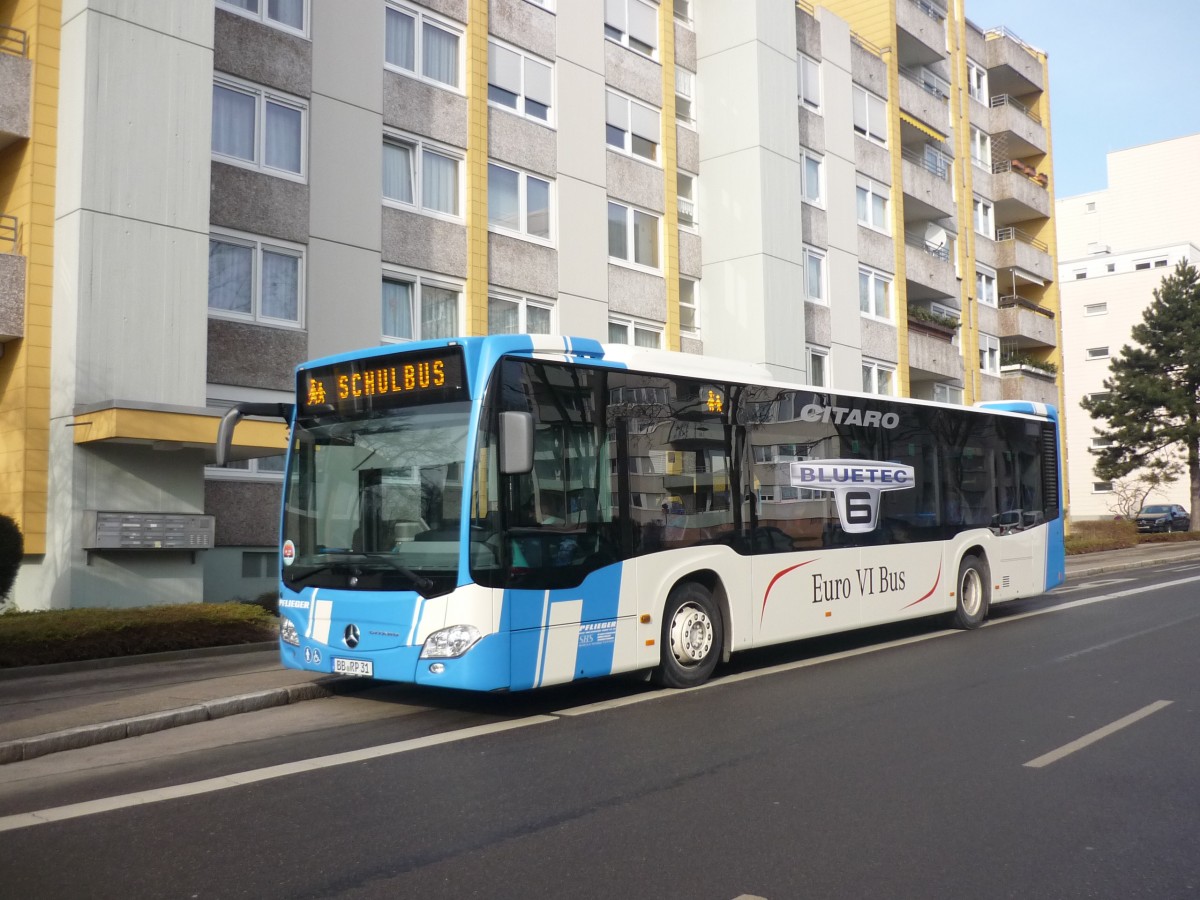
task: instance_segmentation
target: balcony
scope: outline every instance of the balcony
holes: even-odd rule
[[[14,216],[0,215],[0,344],[24,336],[26,258],[18,253],[19,223]]]
[[[1010,274],[1034,283],[1043,283],[1053,280],[1054,274],[1053,262],[1046,244],[1013,227],[997,228],[996,235],[995,269],[1010,270]]]
[[[1032,301],[1018,295],[1000,297],[999,334],[1005,345],[1016,350],[1023,350],[1057,346],[1057,333],[1054,313]]]
[[[1023,95],[1044,90],[1043,68],[1035,50],[1007,29],[1000,28],[987,31],[986,38],[988,80],[994,90],[1007,94]]]
[[[1023,167],[1026,171],[1018,171],[1019,161],[1014,161],[993,164],[992,193],[996,224],[1002,226],[1011,225],[1033,219],[1048,218],[1051,213],[1046,174],[1037,174],[1027,167]]]
[[[919,149],[902,148],[902,176],[904,200],[904,216],[906,221],[927,221],[945,218],[954,215],[956,210],[950,179],[951,160],[929,145]]]
[[[923,319],[915,318],[910,311],[908,323],[909,367],[910,381],[956,381],[961,384],[963,376],[963,364],[960,349],[954,342],[957,329]]]
[[[1019,364],[1001,364],[1001,400],[1017,400],[1041,403],[1058,406],[1059,400],[1055,374],[1031,366]]]
[[[916,235],[905,234],[906,291],[909,301],[932,300],[943,302],[948,298],[958,298],[958,280],[948,247],[934,245]]]
[[[925,67],[912,68],[902,65],[899,70],[901,76],[899,90],[900,108],[928,127],[944,141],[950,132],[950,122],[948,100],[950,93],[950,83]]]
[[[990,97],[990,124],[988,130],[992,137],[994,147],[1001,146],[1006,147],[1009,158],[1017,158],[1045,153],[1047,146],[1046,130],[1035,110],[1008,94],[998,94]]]
[[[946,10],[939,5],[928,0],[901,0],[896,5],[898,58],[908,65],[922,65],[945,59],[947,52],[946,25]]]
[[[27,57],[27,39],[24,32],[7,26],[0,25],[0,149],[17,140],[28,139],[31,133],[31,104],[32,62]]]

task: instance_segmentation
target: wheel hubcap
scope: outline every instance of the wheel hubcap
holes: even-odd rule
[[[708,656],[713,644],[713,625],[707,614],[698,607],[688,605],[683,607],[675,614],[670,630],[672,654],[681,665],[690,666],[698,664]]]
[[[963,576],[962,583],[960,587],[960,596],[964,612],[971,617],[979,613],[982,601],[982,583],[979,573],[974,569],[969,569]]]

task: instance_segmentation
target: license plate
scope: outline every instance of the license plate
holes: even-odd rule
[[[373,677],[373,661],[365,659],[350,659],[333,657],[333,673],[361,677]]]

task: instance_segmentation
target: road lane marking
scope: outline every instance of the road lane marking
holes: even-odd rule
[[[351,751],[242,772],[196,782],[111,797],[0,818],[0,832],[159,802],[223,790],[296,774],[359,762],[530,726],[558,721],[555,717],[543,715],[479,726]]]
[[[1135,712],[1044,755],[1025,763],[1023,767],[1042,768],[1121,730],[1172,704],[1173,701],[1159,700]]]

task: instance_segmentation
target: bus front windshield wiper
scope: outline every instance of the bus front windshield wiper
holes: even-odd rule
[[[296,576],[292,580],[293,585],[297,585],[318,574],[332,571],[345,570],[350,574],[361,574],[361,570],[354,563],[354,559],[365,559],[382,562],[406,577],[412,582],[417,592],[424,597],[428,596],[435,586],[433,581],[418,574],[386,553],[364,552],[327,548],[319,550],[320,556],[336,556],[341,558],[336,560],[319,564],[312,569]]]

